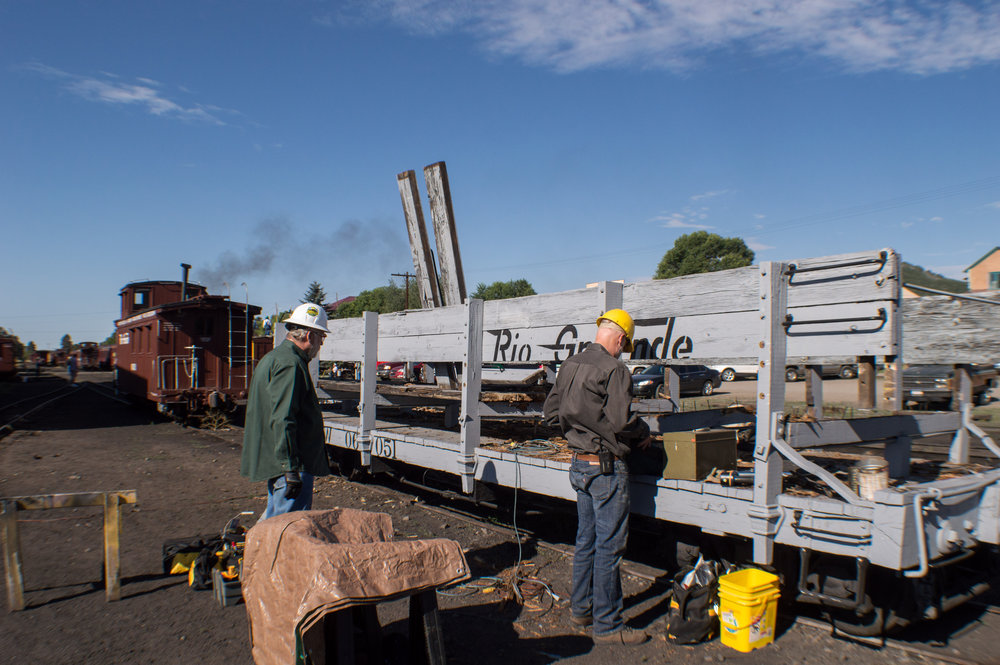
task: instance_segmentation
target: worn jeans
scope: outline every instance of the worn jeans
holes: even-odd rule
[[[268,480],[268,499],[266,509],[260,520],[294,511],[311,510],[314,479],[313,475],[301,471],[302,487],[297,497],[293,499],[284,498],[286,483],[283,475]]]
[[[628,536],[628,520],[630,509],[630,490],[628,469],[624,462],[616,459],[613,474],[600,475],[600,465],[574,459],[570,468],[570,481],[577,494],[578,526],[573,564],[573,585],[571,597],[571,612],[577,616],[593,615],[593,631],[595,635],[614,633],[623,629],[623,597],[620,573],[620,565],[624,555]]]

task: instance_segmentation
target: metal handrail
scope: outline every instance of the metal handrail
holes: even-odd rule
[[[947,296],[953,298],[993,305],[1000,305],[1000,300],[992,300],[970,296],[963,295],[935,289],[925,287],[909,283],[904,283],[903,286],[910,289],[913,289],[935,294]]]
[[[794,263],[788,265],[785,274],[790,277],[797,273],[812,272],[864,265],[868,265],[875,264],[884,265],[888,258],[887,252],[883,250],[879,254],[878,258],[862,259],[855,261],[804,268],[800,268]]]
[[[781,324],[786,330],[794,325],[821,324],[872,321],[879,321],[884,325],[888,319],[887,313],[885,308],[878,308],[878,315],[863,317],[852,317],[808,320],[798,321],[794,320],[793,315],[787,314]],[[864,332],[872,332],[867,330]]]

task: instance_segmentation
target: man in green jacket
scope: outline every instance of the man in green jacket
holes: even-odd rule
[[[309,361],[316,357],[327,333],[327,314],[320,305],[305,303],[296,308],[284,322],[288,332],[285,340],[262,358],[253,373],[246,412],[241,468],[241,474],[253,481],[267,481],[268,493],[267,508],[261,519],[297,510],[311,510],[314,476],[329,474],[329,468],[326,457],[322,415],[309,370]]]

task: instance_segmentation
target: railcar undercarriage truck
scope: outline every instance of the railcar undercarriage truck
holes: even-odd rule
[[[786,364],[814,365],[860,359],[861,381],[874,381],[875,358],[895,369],[910,351],[910,362],[956,362],[956,347],[964,363],[985,362],[979,356],[997,353],[995,331],[970,345],[963,341],[965,321],[982,331],[981,317],[997,317],[996,307],[951,301],[939,308],[949,324],[937,328],[914,322],[912,342],[903,343],[910,323],[900,296],[900,258],[893,250],[886,250],[763,264],[746,268],[624,285],[607,281],[595,288],[488,302],[471,299],[459,305],[334,321],[319,358],[323,360],[359,362],[361,379],[356,414],[326,414],[326,436],[333,458],[371,468],[403,464],[450,474],[457,489],[471,495],[478,485],[505,487],[573,501],[567,476],[570,459],[513,452],[501,440],[481,435],[483,418],[539,417],[540,403],[489,400],[481,389],[482,365],[505,362],[494,356],[500,337],[518,345],[505,358],[554,366],[593,340],[597,315],[615,306],[628,310],[636,321],[635,363],[757,364],[756,403],[742,407],[680,413],[676,399],[641,400],[634,404],[657,434],[730,427],[749,433],[741,463],[749,486],[726,486],[711,478],[684,480],[632,473],[633,513],[737,544],[758,565],[784,565],[784,597],[822,605],[842,629],[859,634],[877,633],[937,614],[988,589],[994,551],[1000,540],[1000,448],[973,423],[968,397],[951,413],[901,413],[900,371],[889,372],[896,413],[853,419],[823,417],[820,373],[810,378],[812,409],[809,418],[789,418],[785,398]],[[456,363],[461,387],[447,404],[457,405],[457,430],[432,422],[401,424],[378,415],[383,404],[446,404],[440,400],[376,392],[376,361]],[[838,449],[862,446],[882,460],[891,481],[864,496],[836,466]],[[934,435],[949,437],[948,464],[926,464],[913,455],[915,442]],[[970,464],[970,438],[977,437],[995,459],[989,464]],[[671,395],[678,395],[676,372],[670,372]]]

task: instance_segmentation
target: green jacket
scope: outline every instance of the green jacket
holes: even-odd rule
[[[252,376],[246,413],[241,468],[241,474],[255,481],[264,481],[281,475],[287,471],[304,471],[317,476],[330,473],[325,452],[324,429],[322,415],[308,367],[308,356],[290,341],[286,340],[261,359]]]

